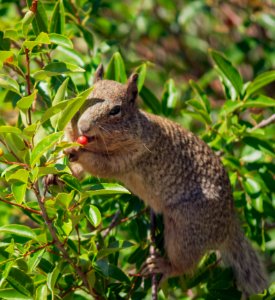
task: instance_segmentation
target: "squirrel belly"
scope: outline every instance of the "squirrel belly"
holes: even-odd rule
[[[141,111],[136,105],[137,91],[137,74],[132,75],[126,84],[122,84],[109,80],[101,80],[103,72],[101,67],[95,75],[96,82],[89,98],[89,106],[75,116],[67,130],[68,139],[75,141],[79,135],[86,136],[91,142],[81,148],[72,150],[73,160],[71,167],[75,175],[81,173],[81,168],[92,175],[105,178],[111,178],[119,181],[151,207],[155,212],[163,214],[165,248],[168,260],[156,260],[153,265],[152,273],[161,273],[166,277],[179,275],[193,270],[203,255],[210,250],[220,250],[226,262],[232,267],[238,284],[246,294],[250,294],[262,291],[267,285],[266,277],[261,263],[256,254],[242,233],[235,216],[232,193],[228,176],[218,156],[200,139],[190,132],[170,120]]]

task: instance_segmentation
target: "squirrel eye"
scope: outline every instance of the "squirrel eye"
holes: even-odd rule
[[[113,116],[119,114],[121,110],[121,106],[119,105],[114,106],[111,110],[110,109],[109,115]]]

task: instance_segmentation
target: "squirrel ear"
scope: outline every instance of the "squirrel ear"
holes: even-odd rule
[[[104,73],[104,69],[103,64],[101,64],[97,67],[94,77],[94,83],[96,83],[98,81],[102,80]]]
[[[136,98],[138,94],[138,89],[137,85],[138,75],[137,73],[133,73],[129,78],[127,82],[127,98],[128,102],[133,103],[134,103]]]

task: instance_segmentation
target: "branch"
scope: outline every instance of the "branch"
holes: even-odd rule
[[[1,163],[9,165],[16,165],[21,166],[27,168],[29,167],[29,165],[24,163],[16,162],[12,162],[5,160],[0,160],[0,164]]]
[[[8,201],[2,198],[0,198],[0,201],[10,205],[22,208],[22,209],[27,211],[38,215],[42,215],[41,212],[30,208],[14,202]]]
[[[268,119],[263,120],[258,124],[251,129],[251,131],[252,131],[259,128],[263,128],[273,123],[275,123],[275,114],[271,115]]]
[[[51,242],[47,243],[34,249],[27,252],[23,255],[25,257],[34,253],[49,246],[53,244],[55,242]]]
[[[126,217],[113,223],[113,221],[116,217],[117,220],[116,215],[118,213],[115,213],[113,218],[114,218],[111,223],[112,224],[112,228],[110,229],[112,229],[117,226],[121,224],[129,221],[136,218],[145,213],[148,211],[148,208],[145,208],[143,209],[134,215],[130,216],[131,217]],[[109,230],[109,229],[111,225],[107,226],[109,227],[105,227],[99,230],[100,232],[102,231]]]
[[[8,145],[4,140],[0,139],[0,143],[2,143],[9,152],[20,162],[21,160],[15,153],[11,148],[10,149]]]
[[[152,209],[150,211],[150,216],[151,226],[150,230],[151,240],[150,252],[150,256],[155,256],[156,254],[155,243],[156,245],[156,239],[155,235],[156,229],[156,217]],[[157,276],[156,274],[152,274],[152,300],[158,300],[158,287]]]
[[[97,299],[101,299],[90,286],[87,278],[85,274],[79,266],[75,264],[75,263],[71,258],[64,247],[63,243],[62,243],[57,235],[57,234],[51,220],[48,215],[44,204],[45,200],[46,188],[43,196],[41,196],[39,190],[38,183],[37,181],[33,187],[34,192],[38,201],[38,203],[40,207],[42,216],[48,228],[53,239],[55,245],[62,254],[64,258],[76,271],[79,277],[82,279],[83,283],[88,290],[90,294],[91,295]]]
[[[114,215],[112,220],[110,224],[106,230],[102,235],[103,240],[117,224],[118,223],[118,219],[120,214],[120,211],[117,211]]]
[[[26,59],[27,71],[26,77],[27,89],[28,96],[29,95],[31,94],[31,90],[30,73],[30,65],[29,50],[27,47],[25,50]],[[32,121],[31,120],[31,108],[29,108],[27,114],[27,124],[30,125],[31,125]]]

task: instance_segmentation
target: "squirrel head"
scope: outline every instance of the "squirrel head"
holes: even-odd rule
[[[94,89],[88,97],[84,106],[81,110],[77,125],[78,131],[80,135],[85,135],[90,142],[85,147],[86,150],[97,151],[104,149],[109,152],[115,149],[121,145],[127,143],[132,139],[130,137],[131,125],[138,110],[136,103],[136,100],[138,93],[137,83],[138,75],[134,73],[129,78],[126,84],[122,84],[112,80],[103,80],[103,65],[100,65],[95,73],[94,82]]]

